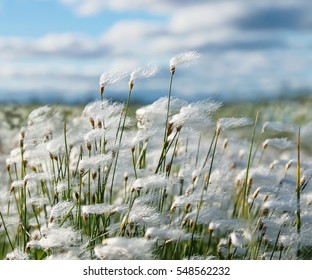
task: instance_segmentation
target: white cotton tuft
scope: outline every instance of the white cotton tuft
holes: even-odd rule
[[[203,101],[199,102],[195,102],[182,107],[179,113],[174,115],[169,122],[178,127],[184,126],[188,126],[192,128],[201,127],[206,127],[212,125],[212,121],[210,115],[221,107],[221,103],[212,101],[208,101],[204,102]]]
[[[193,234],[189,233],[185,233],[184,230],[180,229],[162,228],[155,227],[151,227],[146,230],[145,234],[145,238],[149,240],[150,239],[168,240],[173,241],[186,241],[191,239]]]
[[[245,126],[251,125],[252,124],[252,120],[248,118],[244,117],[240,117],[236,118],[234,117],[232,118],[222,118],[218,119],[217,124],[217,128],[221,130],[230,129]]]
[[[158,226],[166,222],[166,217],[161,214],[155,207],[150,206],[140,203],[134,203],[133,207],[132,207],[128,217],[128,222],[147,226],[151,227],[156,226]]]
[[[26,253],[22,252],[18,249],[15,249],[15,250],[11,252],[6,255],[6,260],[29,260],[30,256]]]
[[[262,147],[264,150],[267,146],[271,146],[282,150],[285,149],[289,148],[293,146],[293,143],[286,138],[276,138],[274,139],[267,139],[263,142]]]
[[[183,66],[186,67],[197,62],[200,56],[198,52],[194,51],[185,51],[187,52],[183,52],[171,58],[170,63],[170,69],[171,71],[175,69],[177,65]]]
[[[132,187],[133,190],[143,190],[141,189],[148,190],[153,190],[167,187],[169,183],[168,179],[166,178],[162,175],[153,175],[145,177],[136,179],[133,184]]]
[[[279,122],[272,122],[268,121],[266,122],[265,122],[262,128],[262,132],[270,131],[279,132],[286,132],[293,133],[297,131],[297,130],[295,127],[295,126],[290,125]]]
[[[55,249],[61,250],[68,249],[77,246],[81,245],[81,239],[82,241],[81,233],[69,227],[65,228],[53,227],[42,230],[42,235],[40,239],[35,245],[40,247],[44,249],[45,250],[50,249],[57,250]],[[31,242],[29,246],[30,248],[32,243]]]
[[[151,251],[152,243],[147,240],[143,238],[130,238],[115,237],[113,238],[109,238],[104,240],[102,245],[97,245],[94,249],[95,254],[98,259],[107,260],[142,260],[151,258]]]
[[[53,206],[53,208],[51,210],[50,216],[54,218],[58,218],[66,215],[74,205],[74,203],[69,201],[62,201]]]
[[[108,204],[102,203],[101,204],[89,205],[84,205],[82,208],[82,213],[86,215],[93,214],[102,214],[109,213],[113,210],[114,206]]]
[[[48,106],[43,106],[34,110],[29,114],[28,119],[28,125],[32,125],[36,123],[41,122],[47,118],[51,112],[52,109]]]
[[[82,172],[86,172],[90,170],[95,170],[95,172],[98,168],[107,166],[111,161],[112,159],[112,154],[101,154],[89,158],[88,156],[83,157],[79,163],[79,170]]]
[[[105,87],[109,85],[113,84],[125,78],[128,74],[127,72],[118,71],[117,69],[112,69],[105,72],[100,76],[99,85],[103,87]]]

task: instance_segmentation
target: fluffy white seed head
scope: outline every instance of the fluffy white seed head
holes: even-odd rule
[[[293,133],[297,131],[297,129],[292,125],[286,124],[279,122],[275,122],[267,121],[263,124],[262,131],[263,132],[271,131],[276,132],[286,132]]]
[[[99,83],[100,87],[103,87],[103,89],[107,86],[115,83],[125,78],[128,74],[127,72],[118,71],[117,69],[110,69],[112,70],[105,71],[100,77]]]
[[[144,79],[149,78],[156,75],[157,71],[158,73],[160,69],[156,64],[152,63],[150,63],[145,66],[139,68],[133,71],[132,72],[130,76],[129,85],[129,86],[131,90],[136,80]]]
[[[168,179],[161,175],[152,175],[145,177],[136,179],[133,184],[132,187],[133,190],[143,190],[141,189],[148,190],[153,190],[163,188],[168,186]]]
[[[276,138],[272,139],[267,139],[263,142],[262,147],[264,149],[268,147],[269,146],[271,146],[282,150],[285,149],[289,148],[293,146],[293,143],[286,138]]]
[[[252,124],[252,120],[248,118],[244,117],[240,117],[238,118],[232,117],[234,118],[222,118],[218,119],[217,124],[217,131],[221,131],[222,130],[235,128],[245,126],[251,125]]]
[[[143,238],[131,238],[133,239],[118,237],[110,238],[104,240],[102,245],[97,245],[94,249],[95,254],[98,259],[107,260],[125,260],[132,259],[130,260],[151,259],[151,249],[152,243],[147,240]]]
[[[198,60],[200,56],[198,52],[194,51],[185,51],[187,52],[183,52],[171,58],[170,63],[170,70],[172,74],[174,74],[176,66],[178,65],[186,67],[194,63]]]

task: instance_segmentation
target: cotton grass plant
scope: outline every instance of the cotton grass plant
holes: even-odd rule
[[[73,119],[64,119],[49,106],[44,106],[32,111],[18,134],[16,145],[7,156],[2,176],[0,198],[0,259],[241,259],[309,259],[312,255],[311,231],[312,223],[311,207],[312,203],[312,166],[309,160],[309,154],[301,147],[305,143],[296,126],[268,120],[261,119],[261,113],[248,118],[244,116],[220,116],[218,112],[223,104],[212,100],[189,102],[174,97],[173,77],[180,67],[190,66],[200,58],[198,52],[185,52],[173,57],[169,64],[170,82],[167,96],[137,110],[135,116],[128,115],[131,100],[140,79],[152,78],[161,69],[153,63],[126,73],[114,69],[104,72],[100,78],[100,99],[90,103]],[[123,79],[130,79],[126,103],[116,103],[105,98],[105,89]]]

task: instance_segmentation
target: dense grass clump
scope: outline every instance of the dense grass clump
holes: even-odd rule
[[[312,193],[310,181],[312,174],[307,145],[311,126],[286,123],[269,118],[261,112],[250,115],[244,110],[226,116],[221,103],[210,100],[190,103],[172,96],[175,72],[182,66],[188,66],[198,58],[197,52],[187,52],[174,57],[170,62],[170,83],[167,97],[161,98],[151,104],[139,108],[133,117],[129,112],[131,97],[135,92],[137,79],[153,77],[159,70],[157,66],[149,64],[128,74],[114,70],[103,73],[100,79],[100,99],[86,105],[79,115],[73,116],[67,112],[66,117],[51,106],[40,107],[31,111],[24,126],[19,130],[16,144],[5,159],[5,169],[1,171],[0,208],[0,259],[307,259],[311,257]],[[106,87],[128,77],[129,81],[128,98],[124,104],[105,99]],[[11,141],[13,124],[2,139],[2,154]]]

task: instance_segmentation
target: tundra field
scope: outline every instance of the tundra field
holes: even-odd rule
[[[214,100],[187,102],[173,96],[175,67],[194,58],[194,53],[188,53],[171,60],[169,95],[145,106],[131,105],[131,97],[135,92],[137,79],[152,77],[156,72],[156,67],[149,65],[131,72],[127,100],[124,104],[105,99],[105,88],[127,75],[114,72],[103,73],[100,82],[100,96],[95,94],[94,101],[84,106],[1,106],[0,113],[0,259],[181,259],[233,259],[237,260],[262,259],[312,259],[312,166],[311,155],[312,117],[310,100],[274,101],[265,103],[224,105]]]

